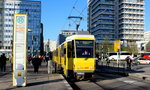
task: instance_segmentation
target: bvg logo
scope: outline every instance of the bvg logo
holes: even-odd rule
[[[23,24],[24,22],[24,18],[22,17],[17,17],[17,23],[19,24]]]

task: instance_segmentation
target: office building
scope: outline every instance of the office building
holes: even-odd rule
[[[77,34],[76,33],[76,30],[61,30],[61,32],[58,37],[58,39],[57,46],[61,44],[65,41],[66,37],[73,35]]]
[[[0,16],[4,18],[0,21],[2,21],[2,25],[1,23],[0,28],[3,28],[0,31],[0,49],[2,51],[8,51],[10,54],[12,50],[13,31],[13,26],[14,14],[28,14],[28,30],[29,28],[31,32],[28,32],[28,54],[31,54],[33,52],[34,54],[38,53],[39,55],[40,51],[40,42],[41,38],[40,34],[41,18],[41,3],[40,1],[30,0],[4,0],[2,6],[4,7],[0,7],[1,8],[3,13]]]
[[[144,31],[144,41],[150,41],[150,31]]]
[[[84,30],[79,31],[73,30],[61,30],[61,32],[58,37],[58,39],[57,46],[61,44],[65,41],[68,36],[75,35],[82,35],[86,34],[86,35],[90,33],[87,31],[82,31]]]
[[[40,32],[40,55],[43,55],[44,53],[44,46],[43,42],[44,42],[43,29],[43,23],[41,23]]]
[[[91,34],[95,35],[97,42],[98,43],[102,41],[103,41],[104,38],[107,38],[111,40],[112,41],[117,40],[126,41],[131,40],[136,41],[140,41],[143,39],[144,23],[144,0],[88,0],[88,29]]]
[[[44,43],[44,52],[46,53],[54,51],[56,48],[56,43],[57,45],[56,41],[49,40],[45,40]]]

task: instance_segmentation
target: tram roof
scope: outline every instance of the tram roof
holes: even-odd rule
[[[66,38],[66,42],[71,41],[77,39],[84,38],[95,39],[94,35],[73,35],[71,36],[70,36]]]
[[[94,39],[95,41],[95,39],[94,35],[73,35],[68,37],[67,37],[65,41],[65,42],[64,41],[61,45],[57,46],[59,47],[64,44],[66,42],[72,41],[72,40],[85,38]]]

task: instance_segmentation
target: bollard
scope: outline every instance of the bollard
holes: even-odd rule
[[[119,62],[118,64],[118,74],[119,72]]]
[[[52,60],[48,60],[48,74],[52,74],[52,68],[53,70],[52,65]]]

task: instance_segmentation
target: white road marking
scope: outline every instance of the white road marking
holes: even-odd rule
[[[126,80],[124,81],[123,82],[131,84],[132,83],[134,83],[138,81],[130,80]]]

